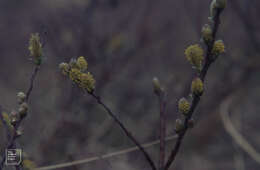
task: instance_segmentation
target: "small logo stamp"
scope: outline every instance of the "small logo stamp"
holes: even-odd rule
[[[6,165],[19,165],[21,163],[22,159],[22,150],[20,149],[6,149]]]

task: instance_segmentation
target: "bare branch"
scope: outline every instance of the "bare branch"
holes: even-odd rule
[[[126,149],[114,152],[99,156],[95,156],[93,157],[80,160],[78,160],[70,162],[53,165],[42,167],[37,168],[34,170],[49,170],[63,168],[77,165],[91,162],[96,161],[103,159],[107,159],[108,158],[125,154],[139,150],[140,149],[136,146],[134,147],[133,147]],[[160,143],[160,140],[155,140],[157,141],[154,141],[140,145],[144,148],[148,148]],[[165,141],[169,141],[172,140],[177,139],[177,135],[172,135],[165,138]]]

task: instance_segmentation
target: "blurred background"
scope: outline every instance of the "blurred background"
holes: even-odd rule
[[[174,134],[175,119],[181,117],[176,108],[178,99],[189,94],[190,84],[194,75],[194,71],[184,57],[184,49],[192,43],[199,43],[201,27],[208,22],[210,0],[166,0],[162,1],[150,0],[40,0],[34,1],[0,0],[0,103],[8,113],[17,107],[16,95],[18,91],[26,91],[29,85],[30,76],[33,70],[33,64],[29,57],[28,42],[31,33],[39,32],[44,43],[44,61],[36,80],[29,104],[30,108],[29,114],[22,124],[24,134],[18,141],[20,147],[39,167],[82,159],[124,149],[134,145],[121,130],[91,96],[84,94],[65,77],[60,72],[58,68],[59,63],[68,61],[79,56],[85,56],[89,64],[89,69],[96,79],[96,92],[117,115],[125,125],[141,143],[149,142],[159,138],[159,112],[158,101],[153,92],[152,83],[153,76],[157,76],[167,91],[167,135]],[[259,121],[260,82],[260,35],[259,10],[260,2],[256,0],[228,0],[228,5],[221,17],[221,24],[217,35],[218,39],[223,39],[226,46],[226,53],[220,56],[210,69],[205,82],[205,92],[199,105],[194,115],[195,127],[188,132],[176,160],[170,169],[187,170],[216,170],[220,169],[231,170],[255,170],[260,169],[260,165],[244,152],[229,135],[223,126],[220,115],[220,107],[232,96],[229,111],[232,122],[239,131],[256,150],[260,151]],[[149,165],[144,158],[141,152],[136,151],[132,153],[61,169],[68,170],[139,170],[150,170]],[[147,150],[157,164],[159,146],[155,145]],[[6,140],[3,129],[1,129],[1,146],[2,150]],[[167,142],[167,155],[174,145],[174,140]]]

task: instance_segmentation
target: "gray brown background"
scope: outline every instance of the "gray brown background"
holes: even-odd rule
[[[0,0],[0,103],[7,111],[17,108],[16,93],[27,89],[30,75],[33,69],[33,65],[29,59],[28,40],[31,33],[39,32],[46,43],[44,49],[44,61],[36,81],[30,102],[30,112],[23,124],[24,134],[18,141],[24,150],[38,165],[42,166],[90,157],[126,148],[133,145],[117,126],[95,102],[90,96],[84,94],[67,79],[61,75],[58,69],[58,64],[64,61],[68,62],[71,57],[86,56],[89,63],[89,69],[93,74],[97,82],[96,91],[125,124],[141,143],[158,139],[159,112],[157,99],[153,93],[151,81],[154,76],[158,77],[164,85],[168,95],[167,118],[167,134],[173,134],[175,119],[179,116],[176,110],[176,102],[179,98],[188,94],[193,71],[184,56],[184,49],[190,44],[199,42],[201,26],[207,22],[210,0],[160,0],[36,0],[32,1],[12,0]],[[217,37],[224,40],[226,47],[226,53],[219,58],[210,69],[206,80],[204,96],[195,114],[196,127],[187,134],[175,163],[170,169],[187,170],[235,170],[234,156],[242,155],[246,170],[258,170],[260,166],[237,147],[224,129],[219,117],[219,107],[226,97],[231,95],[235,97],[231,107],[232,120],[239,130],[256,149],[260,150],[259,120],[260,82],[259,58],[260,40],[259,8],[260,2],[256,0],[228,0],[228,5],[221,18],[221,24]],[[65,170],[100,170],[128,170],[149,169],[149,165],[145,161],[142,154],[137,151],[123,156],[67,168]],[[153,159],[157,160],[159,147],[155,146],[147,150],[153,155]],[[167,146],[169,151],[173,145],[172,140]],[[1,140],[5,141],[2,134]]]

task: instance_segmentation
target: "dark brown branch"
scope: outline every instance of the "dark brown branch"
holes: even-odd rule
[[[176,143],[171,153],[165,166],[165,170],[168,170],[170,166],[173,162],[179,150],[184,137],[188,129],[188,124],[200,100],[200,96],[198,96],[194,95],[191,103],[191,107],[187,117],[185,118],[184,125],[184,129],[180,132]],[[204,82],[206,75],[211,64],[214,62],[215,58],[214,59],[211,52],[216,38],[216,34],[220,23],[220,19],[219,19],[221,11],[222,10],[218,10],[216,16],[212,19],[214,19],[214,22],[212,36],[213,37],[212,41],[208,44],[207,48],[207,52],[205,60],[205,63],[201,72],[199,75],[200,79]]]
[[[14,147],[15,146],[15,142],[18,136],[17,135],[17,131],[21,123],[24,118],[23,116],[22,118],[18,119],[18,121],[15,125],[13,130],[12,131],[11,137],[6,147],[6,149],[10,149]],[[26,93],[26,101],[28,101],[31,93],[32,92],[35,79],[40,67],[39,65],[36,65],[30,79],[30,84],[28,89]],[[5,152],[2,157],[3,157],[3,158],[0,164],[0,170],[2,170],[2,168],[6,159],[6,157]],[[16,167],[16,169],[18,168],[19,170],[19,167]]]
[[[30,85],[26,93],[26,101],[28,101],[31,93],[33,89],[34,81],[37,74],[39,70],[40,66],[38,65],[36,65],[30,79]]]
[[[150,157],[149,155],[142,146],[135,138],[127,129],[123,124],[110,109],[107,105],[103,103],[103,102],[99,96],[95,95],[94,91],[93,93],[90,93],[90,95],[96,99],[97,103],[101,105],[113,119],[120,127],[123,130],[127,137],[129,137],[139,149],[143,154],[150,165],[152,169],[152,170],[156,170],[156,167],[153,161]]]
[[[164,91],[162,91],[158,96],[160,108],[160,143],[159,160],[159,170],[163,170],[165,161],[165,141],[166,125],[166,119],[165,115],[166,105],[166,96]]]

